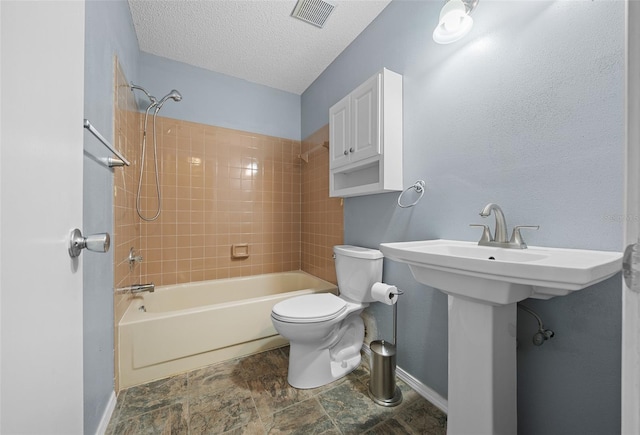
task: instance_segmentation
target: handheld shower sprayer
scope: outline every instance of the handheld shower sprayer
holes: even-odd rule
[[[155,113],[157,113],[168,99],[172,99],[177,102],[181,101],[182,97],[182,95],[177,90],[173,89],[170,93],[165,96],[158,102],[156,106]]]
[[[144,124],[144,128],[142,138],[142,147],[140,169],[140,173],[136,201],[136,211],[140,218],[145,221],[154,221],[159,217],[162,206],[162,196],[160,190],[160,186],[158,168],[158,160],[156,130],[156,118],[159,111],[163,105],[168,99],[172,99],[177,102],[182,101],[182,96],[178,91],[174,89],[160,100],[150,94],[147,90],[140,86],[130,83],[130,90],[139,90],[143,92],[151,102],[145,111]],[[143,179],[145,163],[145,158],[147,139],[147,124],[149,113],[154,106],[155,108],[153,115],[153,144],[155,171],[155,175],[157,199],[157,210],[154,217],[147,217],[142,214],[141,207],[141,188]]]

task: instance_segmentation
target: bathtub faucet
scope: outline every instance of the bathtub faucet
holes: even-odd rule
[[[135,284],[131,286],[131,293],[134,294],[144,292],[154,292],[155,288],[155,287],[154,283],[150,283],[146,284]]]
[[[116,293],[128,293],[135,294],[145,292],[154,292],[155,288],[154,282],[147,284],[135,284],[128,287],[120,288],[116,290]]]

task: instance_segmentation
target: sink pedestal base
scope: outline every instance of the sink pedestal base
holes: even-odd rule
[[[515,303],[497,306],[480,303],[449,295],[448,300],[448,332],[449,360],[448,393],[448,425],[447,434],[452,435],[477,434],[499,434],[512,435],[517,433],[516,356],[516,342],[517,308]]]

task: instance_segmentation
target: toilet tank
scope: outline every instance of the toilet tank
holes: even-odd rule
[[[371,297],[370,291],[373,284],[382,281],[383,259],[383,255],[379,250],[347,245],[338,245],[333,247],[335,258],[335,265],[340,295],[357,302],[372,302],[376,301]]]

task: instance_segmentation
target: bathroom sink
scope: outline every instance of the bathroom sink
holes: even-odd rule
[[[389,243],[382,243],[379,248],[387,258],[408,264],[416,280],[446,293],[492,305],[505,305],[528,298],[547,299],[568,294],[607,279],[622,269],[622,254],[615,252],[535,247],[530,246],[526,249],[509,249],[479,245],[470,241],[436,240]]]
[[[466,433],[507,434],[517,433],[517,362],[516,358],[517,302],[527,298],[547,299],[568,294],[599,282],[617,273],[622,267],[622,253],[597,251],[533,247],[526,249],[513,249],[491,246],[482,246],[477,243],[447,240],[382,243],[380,249],[386,258],[408,264],[415,280],[440,290],[448,295],[448,340],[449,358],[447,435]]]

